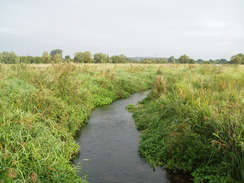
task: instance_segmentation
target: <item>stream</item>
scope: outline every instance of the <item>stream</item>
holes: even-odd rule
[[[75,165],[80,164],[82,167],[82,171],[77,174],[91,183],[169,183],[190,182],[188,177],[187,179],[184,175],[169,173],[162,167],[153,168],[138,154],[139,138],[140,134],[137,129],[131,113],[126,110],[126,106],[133,103],[135,104],[147,97],[149,92],[141,92],[130,96],[129,98],[119,100],[109,105],[98,107],[93,111],[89,119],[88,124],[83,127],[77,136],[76,140],[80,147],[79,153],[73,161]]]

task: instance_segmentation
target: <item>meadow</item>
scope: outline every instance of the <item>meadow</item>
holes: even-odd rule
[[[108,65],[103,64],[97,65],[76,65],[72,64],[42,65],[35,66],[31,65],[23,65],[4,65],[0,66],[0,182],[86,182],[76,174],[77,169],[82,167],[73,167],[71,160],[77,152],[79,147],[75,142],[73,137],[76,133],[86,122],[92,110],[97,106],[108,104],[118,99],[128,97],[130,94],[150,88],[156,71],[154,67],[144,67],[140,65]]]
[[[227,183],[244,182],[244,110],[244,68],[240,66],[211,66],[180,65],[173,67],[162,67],[157,72],[151,94],[138,106],[132,106],[128,107],[133,111],[137,127],[142,132],[140,147],[139,146],[140,154],[153,166],[162,165],[166,168],[175,171],[181,171],[191,173],[195,182]]]
[[[137,106],[128,106],[133,112],[137,127],[141,132],[140,154],[153,166],[162,165],[169,169],[177,171],[191,172],[195,182],[240,182],[244,180],[243,168],[244,161],[243,157],[244,147],[243,141],[244,135],[243,113],[244,83],[244,67],[234,66],[197,65],[171,64],[164,65],[128,64],[63,64],[33,65],[18,64],[14,65],[0,65],[0,182],[87,182],[75,174],[78,168],[80,172],[83,167],[74,167],[71,161],[79,149],[73,138],[77,132],[87,121],[92,110],[97,106],[109,104],[118,99],[125,98],[136,92],[151,89],[149,96]]]

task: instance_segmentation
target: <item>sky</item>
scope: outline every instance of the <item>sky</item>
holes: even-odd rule
[[[19,55],[41,56],[44,51],[50,51],[54,49],[63,49],[63,55],[69,55],[72,57],[75,52],[82,51],[89,51],[94,54],[100,52],[112,55],[124,54],[129,57],[167,57],[174,56],[177,58],[184,54],[196,59],[217,59],[224,58],[228,59],[233,55],[244,52],[244,0],[85,0],[0,0],[0,52],[7,51],[13,51]]]

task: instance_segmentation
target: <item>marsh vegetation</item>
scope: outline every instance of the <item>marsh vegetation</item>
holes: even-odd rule
[[[158,70],[151,93],[147,99],[136,108],[132,107],[137,127],[142,132],[140,148],[141,155],[150,163],[154,166],[158,165],[162,165],[167,168],[175,171],[192,172],[194,182],[224,182],[228,183],[239,182],[244,182],[244,174],[243,170],[244,164],[244,146],[243,142],[244,134],[244,119],[243,115],[244,103],[244,67],[201,66],[181,66],[173,68],[162,68]]]
[[[115,99],[125,98],[133,93],[151,88],[152,92],[140,105],[128,107],[133,111],[137,127],[141,132],[140,154],[153,166],[162,165],[169,169],[178,171],[191,172],[195,182],[243,182],[243,147],[244,130],[243,121],[244,76],[243,67],[238,66],[190,65],[170,64],[166,65],[120,64],[84,64],[80,65],[68,64],[45,65],[40,67],[20,64],[0,66],[0,179],[4,182],[86,182],[76,174],[76,169],[70,161],[78,151],[79,147],[74,140],[74,135],[86,122],[94,107],[112,103]]]

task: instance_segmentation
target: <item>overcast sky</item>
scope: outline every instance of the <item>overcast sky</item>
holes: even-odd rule
[[[73,57],[74,52],[81,51],[90,51],[93,53],[102,52],[111,55],[120,54],[124,54],[131,57],[136,56],[148,56],[167,57],[174,56],[177,58],[182,55],[186,54],[195,59],[201,58],[206,59],[228,58],[235,54],[244,52],[244,0],[0,0],[0,52],[5,51],[13,51],[20,55],[40,56],[45,51],[50,51],[53,49],[62,49],[65,55],[69,55]]]

